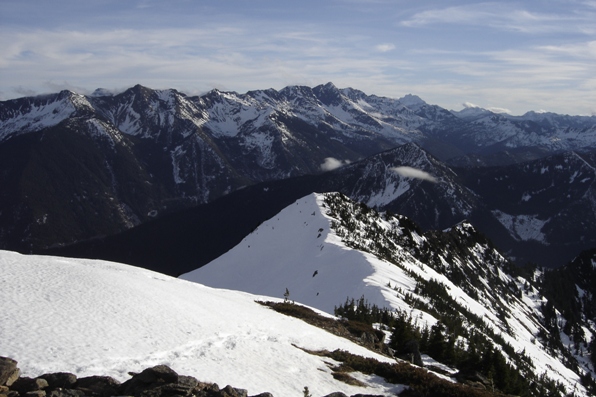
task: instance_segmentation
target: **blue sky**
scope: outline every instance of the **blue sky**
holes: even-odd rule
[[[457,111],[470,104],[520,115],[529,110],[542,110],[571,114],[596,115],[596,1],[554,0],[481,2],[475,1],[328,0],[292,2],[261,0],[242,1],[236,0],[0,0],[0,100],[67,89],[87,94],[100,87],[118,91],[139,83],[152,88],[174,88],[188,94],[200,94],[215,88],[243,93],[249,90],[301,85],[313,86],[331,81],[340,88],[353,87],[370,94],[398,98],[410,93],[418,95],[427,102]]]

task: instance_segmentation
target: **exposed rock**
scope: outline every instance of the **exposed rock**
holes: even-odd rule
[[[42,375],[38,378],[44,378],[48,383],[48,388],[52,390],[60,388],[67,389],[71,389],[77,381],[77,376],[71,373],[61,372],[57,373],[50,373]]]
[[[90,377],[78,378],[76,385],[76,389],[83,391],[87,395],[102,397],[107,397],[120,395],[119,390],[120,382],[109,376],[88,376]]]
[[[74,374],[65,372],[47,373],[37,378],[21,377],[8,386],[0,385],[0,397],[103,397],[122,396],[145,397],[248,397],[248,390],[227,385],[223,390],[215,383],[201,382],[192,376],[179,375],[166,365],[159,365],[154,367],[148,368],[139,373],[130,373],[132,378],[122,383],[109,376],[93,376],[78,378]],[[0,370],[4,370],[2,379],[8,379],[8,374],[21,373],[16,366],[17,362],[9,358],[1,358],[0,359]],[[341,392],[330,393],[326,397],[349,397]],[[250,397],[274,397],[270,392],[264,392]],[[381,396],[358,394],[350,397],[379,397]]]
[[[170,383],[174,383],[178,381],[178,374],[172,369],[165,365],[158,365],[153,367],[145,369],[139,374],[135,378],[145,383],[153,383],[157,382]]]
[[[59,388],[55,390],[53,390],[46,396],[50,397],[82,397],[86,394],[83,391],[74,389],[65,389]]]
[[[177,383],[178,385],[186,387],[190,389],[198,388],[199,382],[195,377],[183,375],[179,375]]]
[[[133,375],[132,378],[123,383],[120,389],[120,393],[126,395],[139,395],[142,393],[147,394],[148,390],[157,389],[155,392],[160,394],[150,394],[153,395],[161,395],[161,393],[172,394],[173,390],[175,387],[170,386],[170,388],[159,388],[166,384],[176,384],[179,379],[179,375],[173,370],[167,366],[163,365],[158,365],[153,367],[145,369],[141,373]],[[188,387],[183,384],[182,383],[178,389],[178,393],[173,393],[174,394],[186,394],[196,386]],[[193,381],[186,376],[183,381],[189,383],[193,383]]]
[[[220,392],[222,392],[221,396],[224,397],[247,397],[248,393],[246,389],[233,388],[232,386],[228,385]]]
[[[11,390],[16,390],[19,394],[24,395],[29,392],[38,391],[42,390],[48,387],[48,382],[42,378],[38,378],[20,377],[10,386]]]
[[[17,361],[7,357],[0,357],[0,386],[11,386],[18,378],[20,374],[20,370],[17,367]]]

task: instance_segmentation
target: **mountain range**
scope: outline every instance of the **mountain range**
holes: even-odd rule
[[[583,250],[596,246],[594,179],[596,140],[596,117],[572,116],[531,112],[521,116],[499,114],[475,107],[452,112],[409,94],[397,100],[368,94],[351,88],[339,89],[330,83],[312,88],[300,86],[237,93],[214,90],[202,96],[191,97],[174,90],[154,90],[138,85],[113,96],[103,89],[87,97],[70,91],[0,102],[0,178],[0,247],[21,252],[41,252],[91,240],[100,245],[130,229],[163,231],[152,239],[162,241],[174,230],[150,224],[175,224],[172,219],[218,211],[223,219],[231,209],[215,202],[233,193],[258,205],[262,192],[275,186],[309,185],[282,194],[287,200],[269,209],[251,210],[271,216],[289,202],[311,192],[340,191],[375,208],[407,215],[425,229],[444,229],[466,218],[496,243],[500,250],[520,264],[533,263],[550,267],[562,266]],[[229,248],[245,235],[239,232],[232,240],[214,244]],[[425,172],[426,179],[417,179],[407,172],[414,168]],[[183,256],[194,247],[186,246],[172,252],[171,256]],[[130,252],[147,245],[147,240],[134,240]],[[253,227],[268,218],[260,216],[240,228]],[[112,255],[94,247],[96,257]],[[246,187],[261,183],[265,185],[243,192]],[[195,230],[198,235],[210,234],[208,230]],[[202,229],[201,221],[192,227]]]
[[[195,98],[173,90],[153,90],[139,85],[114,95],[102,89],[87,97],[70,91],[0,102],[0,277],[1,287],[0,355],[16,359],[27,376],[38,377],[50,371],[70,371],[81,377],[96,372],[122,380],[128,371],[162,363],[201,379],[284,396],[312,391],[318,396],[339,391],[353,395],[454,396],[464,395],[587,396],[596,394],[596,191],[596,118],[531,112],[517,117],[469,107],[458,113],[425,103],[420,97],[384,98],[328,84],[311,88],[300,86],[238,93],[215,90]]]

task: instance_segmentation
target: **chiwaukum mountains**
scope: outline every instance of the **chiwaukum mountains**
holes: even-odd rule
[[[237,251],[251,236],[263,246],[265,240],[254,237],[264,224],[305,198],[317,201],[305,206],[334,220],[319,230],[335,235],[348,247],[392,264],[409,277],[409,290],[379,281],[378,288],[392,289],[401,300],[390,307],[414,307],[436,321],[424,320],[430,328],[438,320],[462,352],[474,342],[485,356],[496,346],[506,362],[530,382],[521,386],[512,380],[500,390],[523,395],[539,395],[544,392],[585,395],[594,390],[596,304],[596,116],[572,116],[532,111],[517,117],[478,108],[449,111],[410,94],[398,100],[370,95],[351,88],[339,89],[330,83],[312,88],[300,86],[236,93],[215,90],[193,98],[175,90],[154,90],[138,85],[113,96],[102,89],[87,97],[70,91],[0,102],[0,249],[24,253],[101,259],[125,263],[200,282],[205,278],[215,286],[268,295],[249,271],[235,281],[231,274],[243,274],[235,264],[243,258],[249,263],[285,263],[287,275],[299,264],[276,257],[311,258],[314,247],[292,257],[291,226],[268,237],[270,242],[285,249]],[[295,285],[291,291],[296,300],[317,308],[312,291]],[[547,356],[555,361],[538,371],[536,362]],[[342,304],[348,294],[343,288],[337,302],[326,301],[326,305]],[[379,307],[383,301],[365,297]],[[473,310],[472,301],[486,309]],[[355,300],[366,294],[350,294]],[[333,307],[318,307],[328,313]]]

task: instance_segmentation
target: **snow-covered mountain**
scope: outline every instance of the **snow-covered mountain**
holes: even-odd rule
[[[540,150],[550,153],[575,150],[581,151],[587,148],[593,148],[596,131],[595,116],[575,116],[563,115],[547,112],[529,112],[520,116],[513,116],[506,113],[496,113],[485,109],[474,107],[468,107],[459,112],[451,112],[458,117],[466,122],[466,128],[456,139],[467,141],[488,152],[496,152],[522,148]]]
[[[596,163],[593,155],[571,152],[567,152],[528,162],[500,167],[481,167],[456,169],[464,185],[478,196],[485,207],[486,211],[469,219],[473,222],[512,258],[524,259],[521,264],[531,262],[552,267],[560,266],[571,260],[583,250],[595,247],[596,226]]]
[[[137,85],[115,96],[100,90],[89,97],[66,91],[55,94],[0,102],[0,184],[4,187],[0,197],[0,247],[26,252],[118,233],[168,213],[202,204],[254,183],[319,173],[323,164],[350,164],[407,143],[414,143],[439,159],[467,165],[506,161],[513,162],[564,150],[588,151],[596,148],[596,118],[537,113],[514,117],[483,110],[474,110],[474,117],[428,104],[414,94],[395,99],[369,95],[352,88],[340,89],[329,83],[318,87],[290,86],[278,91],[272,89],[252,91],[242,94],[214,90],[201,96],[191,97],[175,90],[154,90]],[[428,217],[417,219],[423,227],[446,224],[435,220],[453,218],[470,211],[470,199],[459,197],[453,208],[436,207],[424,202],[400,201]],[[393,172],[387,172],[386,190],[369,193],[354,186],[354,197],[379,206],[406,188],[406,182],[397,185]],[[435,184],[434,191],[443,188],[455,197],[460,187]],[[369,173],[383,171],[374,166]]]
[[[596,219],[591,220],[596,212],[595,174],[596,160],[593,156],[571,152],[513,165],[498,167],[449,167],[412,142],[325,173],[257,184],[238,190],[210,203],[163,217],[123,233],[41,252],[49,254],[122,261],[172,275],[176,275],[207,263],[230,249],[258,225],[297,199],[312,192],[338,191],[357,201],[380,210],[408,216],[424,230],[442,230],[465,220],[493,241],[500,251],[521,266],[531,263],[550,268],[563,266],[581,252],[596,246]]]
[[[290,299],[331,313],[345,298],[364,299],[371,304],[404,313],[422,329],[431,329],[440,324],[454,343],[466,350],[474,343],[484,354],[495,349],[503,354],[507,363],[516,368],[523,377],[536,385],[549,379],[558,383],[562,393],[588,394],[581,381],[595,376],[594,365],[588,358],[589,345],[595,336],[594,318],[584,318],[580,327],[583,333],[567,333],[559,328],[552,332],[551,321],[562,325],[568,320],[543,297],[538,289],[540,273],[531,273],[526,279],[469,224],[463,223],[442,232],[422,233],[408,218],[379,213],[340,194],[330,193],[304,197],[261,225],[234,248],[211,263],[180,277],[215,287],[239,290],[255,294],[276,295],[287,289]]]

